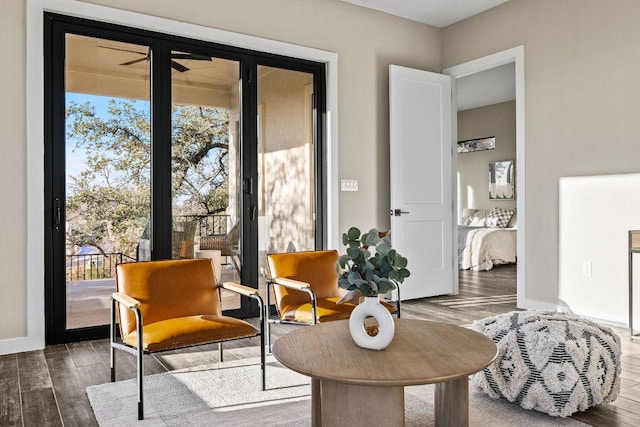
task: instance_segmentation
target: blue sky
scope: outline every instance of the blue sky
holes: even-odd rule
[[[70,176],[77,176],[80,172],[86,168],[85,158],[87,153],[81,148],[76,148],[76,141],[72,138],[66,139],[66,171],[67,181],[66,186],[68,195],[70,193],[69,185],[71,182]],[[79,104],[83,104],[89,101],[94,107],[98,117],[105,118],[109,116],[108,110],[109,102],[113,97],[66,92],[65,96],[66,106],[73,102]],[[144,109],[149,109],[149,101],[143,101],[133,100],[134,104],[139,108]]]

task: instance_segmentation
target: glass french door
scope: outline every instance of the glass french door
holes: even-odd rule
[[[206,55],[177,50],[171,50],[171,122],[172,258],[208,258],[212,260],[218,282],[234,281],[239,283],[242,277],[240,249],[241,195],[240,132],[239,125],[241,113],[239,75],[240,65],[238,61],[211,57]],[[241,297],[237,294],[223,290],[221,296],[223,310],[241,310]]]
[[[74,34],[65,34],[64,90],[65,112],[64,170],[64,197],[56,197],[60,215],[56,223],[61,238],[64,231],[65,284],[66,292],[66,329],[71,330],[108,324],[110,317],[110,296],[113,291],[116,264],[136,261],[143,257],[146,249],[141,243],[148,228],[151,215],[151,123],[149,46],[126,43]],[[127,84],[118,84],[117,77],[87,73],[96,67],[112,68],[114,64],[127,64],[126,72],[135,77],[127,80]]]
[[[166,259],[211,258],[218,282],[234,281],[263,290],[265,253],[322,248],[323,239],[321,162],[323,70],[322,65],[106,24],[47,13],[45,49],[45,162],[46,317],[47,344],[108,336],[110,296],[115,289],[115,265],[122,263]],[[221,297],[223,312],[238,317],[258,316],[254,301],[225,291]]]
[[[316,249],[316,207],[317,199],[314,169],[315,152],[314,123],[314,73],[263,65],[257,65],[258,84],[257,91],[258,135],[258,203],[257,207],[260,286],[262,290],[266,276],[266,253],[308,251]]]

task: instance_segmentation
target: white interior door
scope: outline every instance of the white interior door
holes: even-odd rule
[[[451,118],[451,78],[444,75],[392,65],[390,69],[390,162],[391,234],[394,247],[409,260],[410,277],[401,285],[401,299],[412,299],[453,293],[455,262],[453,255],[453,204]]]

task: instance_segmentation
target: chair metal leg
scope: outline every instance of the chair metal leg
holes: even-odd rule
[[[136,307],[135,312],[137,320],[137,369],[138,373],[137,377],[138,395],[138,420],[144,420],[143,395],[143,345],[142,322],[140,310]]]
[[[264,315],[265,317],[264,321],[266,325],[267,344],[268,352],[271,353],[271,331],[269,319],[270,318],[269,314],[270,306],[270,283],[267,279],[266,286],[266,307],[264,307]]]
[[[223,346],[222,342],[220,342],[218,343],[219,357],[219,362],[223,362]]]
[[[111,313],[110,336],[110,381],[115,383],[116,377],[116,371],[115,348],[113,344],[115,341],[115,335],[116,301],[112,297],[111,304]]]
[[[271,335],[270,330],[271,332],[270,323],[267,318],[266,321],[266,345],[268,353],[271,353]]]
[[[264,307],[260,307],[261,314],[260,323],[260,338],[261,360],[262,387],[262,391],[266,391],[266,381],[265,358],[265,324],[266,320],[264,316]]]
[[[397,318],[400,318],[401,316],[401,306],[400,289],[399,285],[396,284],[397,298],[397,304],[396,302],[397,308]]]
[[[307,288],[303,290],[306,291],[309,295],[311,300],[312,306],[312,317],[313,315],[312,324],[314,325],[318,323],[317,306],[317,300],[316,296],[314,292],[311,288]]]
[[[143,395],[143,352],[141,348],[141,339],[139,339],[139,344],[137,354],[137,365],[138,375],[137,379],[138,391],[138,420],[144,420]]]

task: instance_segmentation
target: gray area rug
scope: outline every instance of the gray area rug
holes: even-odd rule
[[[137,422],[136,387],[135,379],[87,387],[87,393],[99,426],[210,426],[310,426],[310,378],[298,374],[282,366],[270,356],[267,360],[267,391],[261,391],[259,358],[248,358],[185,370],[174,371],[145,377],[145,420]],[[582,426],[586,424],[570,419],[554,418],[540,412],[523,410],[520,406],[501,400],[492,399],[481,393],[470,391],[470,426]],[[433,426],[434,386],[405,387],[405,410],[407,426]]]

